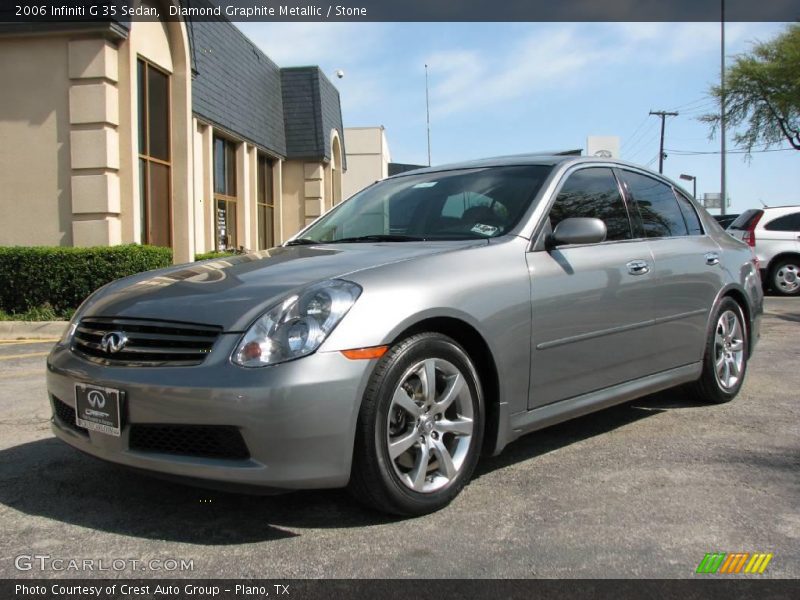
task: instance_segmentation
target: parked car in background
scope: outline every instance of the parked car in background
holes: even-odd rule
[[[713,215],[713,217],[720,225],[723,229],[727,229],[739,216],[739,214],[727,214],[723,215]]]
[[[632,164],[600,158],[530,155],[498,158],[414,171],[378,182],[329,211],[280,248],[141,274],[111,283],[81,305],[47,362],[47,386],[53,411],[52,429],[60,439],[88,454],[123,465],[204,485],[282,490],[349,486],[355,498],[382,511],[415,516],[445,507],[469,481],[481,453],[495,454],[525,433],[663,389],[684,384],[701,403],[729,402],[740,391],[759,331],[763,294],[751,249],[722,230],[709,214],[667,179]]]
[[[800,295],[800,206],[783,206],[748,210],[741,214],[728,228],[728,232],[733,236],[744,241],[752,247],[759,261],[763,281],[766,286],[777,294],[791,296]]]

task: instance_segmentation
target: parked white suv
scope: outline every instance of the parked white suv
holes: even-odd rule
[[[767,287],[772,289],[775,293],[783,295],[800,295],[800,206],[784,206],[748,210],[741,214],[728,228],[728,232],[733,236],[744,241],[753,247],[760,264],[762,279]]]

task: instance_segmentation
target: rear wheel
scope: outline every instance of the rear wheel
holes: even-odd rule
[[[358,421],[350,488],[356,499],[384,512],[403,515],[421,515],[441,509],[455,497],[469,480],[478,460],[483,434],[484,412],[482,394],[477,374],[467,353],[451,338],[432,332],[412,336],[396,344],[378,363],[365,393]]]
[[[800,259],[792,258],[781,260],[772,267],[769,280],[773,291],[778,294],[787,296],[800,295]]]
[[[702,376],[689,388],[699,400],[709,403],[724,403],[733,399],[738,393],[743,383],[747,368],[748,354],[748,346],[747,331],[741,306],[730,297],[725,297],[715,312],[713,329],[709,332],[703,363]]]

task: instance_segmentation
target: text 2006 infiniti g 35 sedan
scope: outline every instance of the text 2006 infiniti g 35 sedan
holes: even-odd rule
[[[632,165],[604,159],[533,155],[493,159],[416,171],[378,182],[333,209],[280,248],[136,275],[104,286],[84,303],[48,359],[48,388],[54,411],[53,430],[65,442],[100,459],[204,485],[279,490],[349,486],[359,500],[391,513],[418,515],[444,507],[468,482],[481,452],[496,453],[524,433],[662,389],[685,384],[701,400],[715,404],[733,399],[742,386],[749,356],[758,337],[763,297],[756,263],[749,247],[728,235],[682,191],[666,179]]]

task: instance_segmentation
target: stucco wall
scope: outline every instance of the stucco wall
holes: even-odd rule
[[[286,239],[301,229],[305,226],[305,212],[304,208],[305,196],[305,184],[304,165],[303,161],[284,161],[282,171],[282,223],[284,235]]]
[[[68,55],[66,38],[56,37],[37,38],[12,38],[0,39],[0,97],[1,116],[0,121],[0,219],[0,245],[58,245],[67,246],[72,244],[72,217],[70,165],[70,133]]]
[[[375,182],[388,176],[388,165],[390,158],[383,127],[365,127],[361,128],[346,128],[345,133],[347,160],[347,169],[342,178],[342,199],[346,199],[362,189]]]

